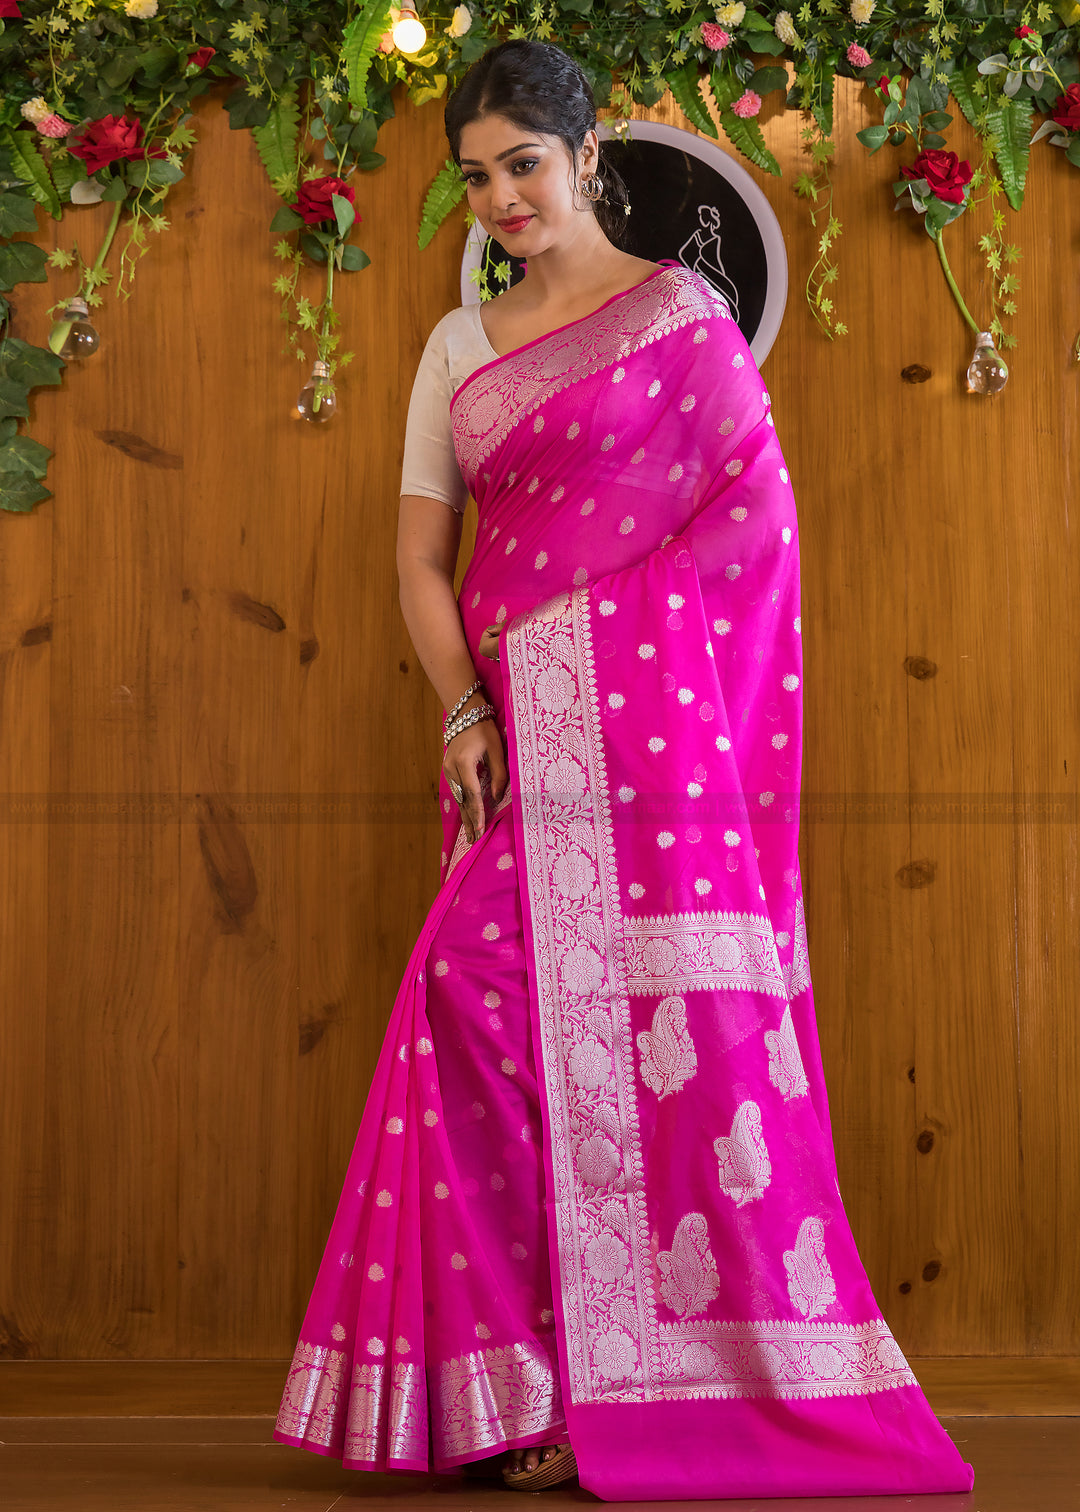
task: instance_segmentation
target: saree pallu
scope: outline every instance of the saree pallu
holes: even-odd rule
[[[571,1440],[584,1487],[609,1500],[969,1491],[974,1475],[937,1421],[876,1304],[842,1207],[813,1005],[798,854],[802,718],[798,540],[794,499],[761,376],[725,302],[701,276],[670,262],[596,311],[477,369],[454,394],[451,411],[458,462],[480,509],[476,546],[458,597],[469,646],[493,620],[504,624],[500,664],[482,674],[507,742],[511,783],[479,842],[467,846],[444,783],[444,881],[405,972],[281,1405],[275,1436],[362,1468],[443,1469],[509,1446]]]

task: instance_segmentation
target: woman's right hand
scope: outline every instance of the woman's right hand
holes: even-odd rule
[[[485,824],[484,789],[489,786],[494,801],[499,803],[506,789],[508,778],[507,761],[501,733],[492,718],[471,726],[453,738],[445,749],[442,770],[456,799],[455,783],[463,794],[457,801],[470,846],[483,834]]]

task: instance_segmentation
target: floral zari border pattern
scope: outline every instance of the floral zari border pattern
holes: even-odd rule
[[[384,1464],[429,1465],[429,1385],[424,1367],[407,1361],[356,1362],[350,1373],[348,1353],[301,1340],[294,1354],[277,1420],[277,1429],[306,1443],[338,1451],[346,1462],[380,1466]],[[449,1462],[485,1452],[511,1439],[563,1426],[557,1363],[533,1341],[479,1351],[444,1361],[431,1371],[431,1430],[439,1461]]]
[[[513,705],[525,867],[551,1143],[557,1252],[571,1402],[668,1401],[685,1397],[818,1396],[876,1391],[917,1382],[883,1320],[858,1325],[809,1320],[835,1297],[818,1218],[805,1219],[793,1250],[784,1253],[792,1302],[805,1321],[767,1320],[730,1324],[688,1319],[715,1295],[712,1260],[695,1214],[684,1219],[659,1274],[664,1298],[657,1298],[644,1186],[630,994],[648,920],[624,921],[621,911],[608,780],[593,662],[589,589],[557,596],[511,623],[505,636],[506,665]],[[697,1068],[680,998],[668,998],[638,1042],[643,1079],[660,1095],[676,1094]],[[756,956],[763,981],[745,986],[783,995],[783,980],[770,927],[726,944],[732,964]],[[787,1098],[804,1093],[802,1068],[779,1034],[771,1078]],[[560,890],[560,857],[574,856],[572,897]],[[675,977],[650,970],[650,992],[670,991]],[[660,1324],[659,1302],[684,1316],[681,1325]],[[693,1289],[672,1283],[676,1269],[694,1273]],[[719,917],[695,921],[698,933],[714,931]],[[567,781],[567,767],[576,767],[579,780]]]
[[[625,921],[624,936],[627,964],[627,989],[632,995],[727,989],[764,992],[783,997],[787,995],[771,922],[766,916],[745,913],[698,912],[630,918]]]
[[[348,1353],[301,1341],[295,1350],[277,1421],[278,1429],[309,1444],[334,1449],[341,1436],[342,1397],[349,1392],[341,1453],[344,1460],[376,1464],[391,1461],[428,1464],[428,1408],[425,1375],[421,1366],[403,1361],[355,1364],[350,1375]]]

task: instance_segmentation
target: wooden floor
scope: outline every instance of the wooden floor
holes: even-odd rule
[[[185,1512],[319,1512],[421,1507],[437,1512],[506,1512],[524,1499],[493,1481],[452,1477],[378,1476],[346,1471],[336,1461],[277,1444],[270,1437],[271,1418],[18,1418],[0,1418],[0,1504],[6,1512]],[[975,1489],[970,1495],[903,1497],[738,1500],[715,1503],[729,1512],[894,1512],[904,1507],[916,1512],[1080,1512],[1080,1421],[1075,1417],[963,1417],[941,1419],[963,1456],[975,1467]],[[556,1488],[538,1494],[546,1506],[604,1505],[586,1492]]]

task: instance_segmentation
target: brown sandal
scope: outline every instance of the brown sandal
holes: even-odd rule
[[[534,1470],[514,1473],[508,1465],[503,1468],[503,1481],[510,1489],[534,1491],[574,1478],[577,1474],[576,1460],[572,1447],[567,1444],[557,1447],[555,1455],[545,1461],[541,1461]]]

